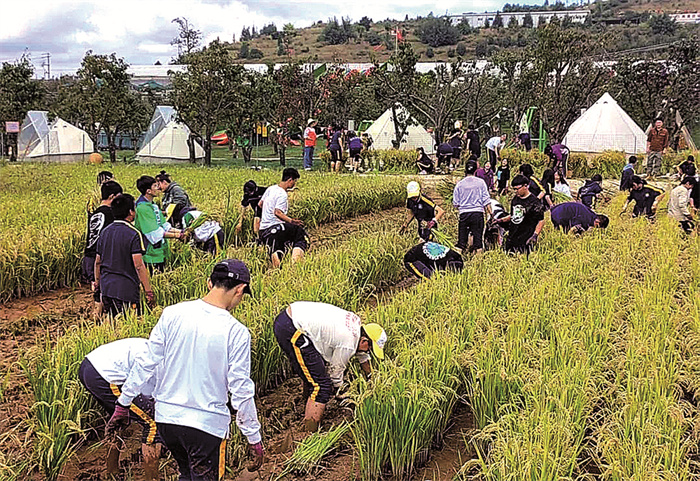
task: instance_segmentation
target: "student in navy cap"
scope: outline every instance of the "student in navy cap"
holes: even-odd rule
[[[584,204],[577,202],[565,202],[555,205],[551,210],[551,219],[553,224],[556,228],[560,228],[565,232],[573,231],[578,234],[596,228],[606,228],[609,223],[609,218],[602,214],[598,214]]]

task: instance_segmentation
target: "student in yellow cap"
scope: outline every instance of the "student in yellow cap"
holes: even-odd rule
[[[436,228],[445,211],[428,197],[421,193],[421,188],[418,182],[412,181],[407,184],[407,202],[406,206],[408,210],[406,219],[400,230],[401,234],[405,231],[411,221],[415,218],[418,224],[418,234],[420,238],[426,241],[432,240],[431,229]]]
[[[329,304],[317,302],[294,302],[278,315],[274,323],[274,333],[278,343],[289,359],[296,374],[302,379],[304,388],[305,410],[304,429],[311,432],[318,430],[326,405],[343,384],[344,373],[352,357],[357,357],[362,370],[368,378],[371,376],[370,351],[380,360],[384,357],[383,349],[387,339],[386,331],[377,324],[361,324],[360,317],[353,313]]]

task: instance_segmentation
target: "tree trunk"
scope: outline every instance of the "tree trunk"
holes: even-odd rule
[[[191,133],[188,137],[187,142],[189,153],[189,159],[190,163],[195,163],[196,161],[194,144],[195,140],[194,136]]]
[[[247,165],[251,162],[253,146],[252,148],[252,145],[248,145],[241,148],[245,164]]]
[[[15,133],[8,135],[8,140],[10,148],[10,152],[9,161],[13,162],[17,161],[18,157],[17,158],[18,144],[18,134]]]
[[[391,143],[395,149],[399,149],[402,139],[402,135],[400,125],[399,126],[397,111],[394,103],[391,108],[392,110],[392,117],[394,125],[395,133],[395,140]]]
[[[211,136],[212,135],[208,134],[206,139],[204,139],[204,151],[205,153],[203,165],[208,167],[211,166],[211,142],[210,138]]]
[[[116,162],[116,138],[117,132],[110,132],[109,130],[105,130],[107,136],[109,156],[112,163]]]
[[[278,144],[278,152],[280,161],[280,165],[284,167],[286,166],[286,146],[282,144]]]

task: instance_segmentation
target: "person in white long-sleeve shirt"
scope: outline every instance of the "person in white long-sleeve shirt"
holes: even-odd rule
[[[294,302],[277,316],[274,323],[274,333],[278,343],[289,359],[295,372],[303,381],[306,404],[304,423],[305,430],[313,432],[317,430],[324,413],[326,405],[334,394],[343,384],[344,373],[352,357],[356,356],[364,373],[369,377],[371,372],[369,351],[373,352],[378,359],[383,359],[383,350],[387,337],[385,332],[379,325],[374,323],[363,325],[359,317],[353,313],[329,304],[317,302]]]
[[[158,365],[162,364],[155,389],[155,420],[162,438],[178,463],[181,479],[218,480],[223,476],[225,461],[225,443],[229,433],[230,413],[227,402],[237,411],[236,424],[248,440],[253,461],[247,469],[256,471],[263,463],[263,450],[260,428],[254,398],[255,386],[250,377],[250,352],[251,337],[247,328],[228,312],[239,305],[245,293],[250,294],[250,273],[244,262],[228,258],[215,266],[208,282],[210,292],[200,300],[184,302],[165,308],[148,341],[148,351],[137,359],[122,389],[114,415],[108,424],[119,423],[125,406],[129,406],[135,396],[153,375]]]
[[[478,165],[476,161],[470,160],[465,165],[465,177],[455,185],[453,196],[453,204],[459,211],[458,240],[455,250],[460,253],[468,246],[470,233],[472,237],[471,252],[483,252],[483,237],[485,224],[484,215],[490,213],[491,205],[491,199],[485,181],[475,176]]]
[[[78,376],[81,383],[102,407],[111,415],[114,411],[121,387],[125,381],[137,357],[147,351],[148,339],[138,338],[126,338],[102,345],[89,353],[80,365]],[[153,412],[153,400],[151,396],[156,382],[156,375],[143,385],[138,396],[134,398],[130,408],[130,417],[142,426],[142,451],[144,458],[144,480],[158,480],[158,460],[160,456],[162,441],[158,435]],[[111,475],[117,475],[119,467],[119,448],[115,442],[110,442],[107,457],[107,472]]]

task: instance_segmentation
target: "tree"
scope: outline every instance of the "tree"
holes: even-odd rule
[[[3,62],[0,72],[0,121],[13,121],[22,122],[28,111],[36,107],[43,98],[43,91],[38,81],[32,79],[34,69],[28,58],[24,57],[15,63]],[[9,143],[12,147],[11,161],[15,161],[17,157],[17,134],[8,134]],[[1,151],[0,156],[5,154]]]
[[[253,59],[260,59],[264,57],[264,52],[263,54],[262,50],[255,48],[251,48],[250,51],[248,58]]]
[[[528,28],[532,28],[534,24],[533,23],[533,19],[532,15],[528,12],[524,17],[522,26]]]
[[[69,118],[84,129],[93,142],[95,152],[97,152],[99,134],[102,129],[107,138],[110,160],[116,162],[116,137],[122,132],[130,114],[129,109],[129,98],[130,86],[127,72],[128,64],[114,53],[110,55],[95,55],[89,50],[84,57],[75,79],[63,90],[56,106],[56,113],[65,118]]]
[[[249,58],[250,54],[250,47],[248,42],[244,40],[241,44],[238,56],[238,58],[244,59]]]
[[[202,39],[202,32],[192,27],[186,17],[173,19],[171,23],[178,23],[178,35],[169,44],[176,46],[178,50],[178,56],[175,60],[175,64],[183,63],[187,63],[187,57],[198,49]]]
[[[375,46],[380,45],[383,41],[382,37],[376,32],[374,31],[369,31],[366,36],[366,39],[371,46]]]
[[[284,42],[282,36],[277,37],[277,54],[278,56],[282,56],[284,55],[286,50]]]
[[[372,24],[372,19],[366,16],[363,16],[358,23],[360,26],[364,27],[365,31],[369,31]]]
[[[425,52],[426,57],[428,58],[432,58],[436,55],[435,54],[433,50],[432,47],[428,47]]]
[[[484,23],[484,28],[490,28],[490,23],[488,19],[486,19]]]
[[[260,31],[260,35],[263,36],[271,36],[277,34],[278,31],[276,26],[273,22],[269,24],[264,26]]]
[[[355,38],[355,32],[349,17],[342,18],[340,23],[337,19],[338,18],[334,17],[328,21],[328,22],[319,36],[318,40],[330,45],[337,45],[347,43],[350,39]]]
[[[446,18],[440,18],[428,17],[420,22],[416,32],[422,43],[426,44],[434,48],[449,45],[454,45],[461,39],[461,32],[457,27],[453,26],[450,20]]]
[[[678,25],[675,20],[670,17],[666,14],[661,15],[653,15],[649,20],[649,25],[651,29],[654,34],[659,35],[671,36],[675,34]]]
[[[466,55],[467,51],[466,45],[464,43],[460,42],[461,43],[458,43],[456,48],[456,52],[458,56],[463,57]]]
[[[502,28],[503,26],[503,20],[500,14],[500,12],[497,12],[493,22],[493,28]]]
[[[242,66],[231,63],[227,48],[216,40],[204,49],[191,55],[188,71],[171,73],[172,83],[171,100],[178,113],[178,118],[188,126],[194,138],[202,144],[205,153],[204,165],[211,166],[211,137],[218,126],[230,115],[230,111],[239,103],[246,104],[246,99],[239,96],[241,87],[246,80],[245,70]]]
[[[515,16],[511,16],[509,21],[508,24],[508,28],[515,28],[519,27],[519,24],[517,19]]]
[[[251,41],[254,37],[251,33],[250,27],[244,26],[242,29],[240,37],[240,41],[243,42],[247,42]]]
[[[283,32],[285,37],[292,37],[296,36],[296,30],[293,24],[291,23],[286,23],[283,28]]]

